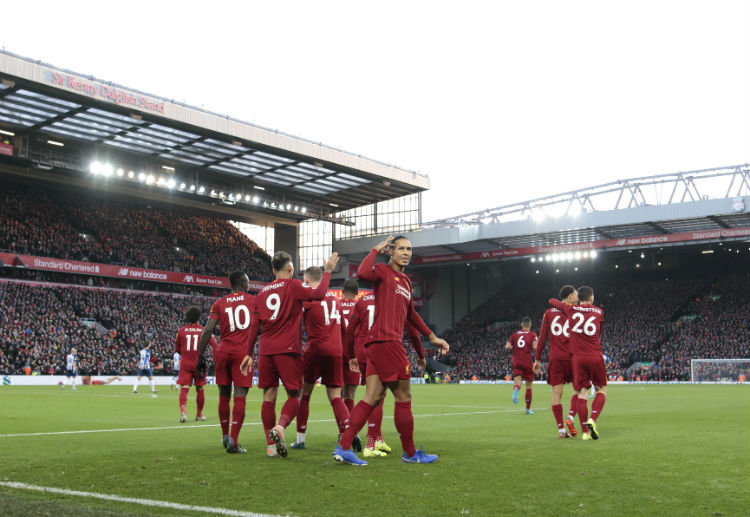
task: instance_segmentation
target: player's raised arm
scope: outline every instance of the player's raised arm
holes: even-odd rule
[[[548,302],[550,305],[562,311],[569,316],[574,312],[571,305],[569,305],[555,298],[551,298]]]
[[[374,268],[376,258],[378,254],[386,254],[392,245],[391,242],[393,236],[391,235],[383,241],[375,246],[365,258],[360,265],[357,272],[357,277],[365,281],[372,283],[377,276],[377,274]]]

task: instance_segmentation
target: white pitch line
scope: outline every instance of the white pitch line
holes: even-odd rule
[[[116,495],[72,490],[41,486],[15,482],[0,482],[0,486],[17,489],[27,490],[72,496],[135,504],[146,506],[166,508],[179,510],[231,516],[236,517],[281,517],[268,514],[262,514],[216,507],[198,506],[148,499],[125,497]]]
[[[220,424],[199,424],[193,425],[155,427],[124,428],[89,430],[82,430],[51,432],[26,433],[8,434],[1,434],[0,438],[43,436],[85,434],[93,433],[126,432],[151,431],[181,429],[181,430],[214,427],[218,427]],[[522,411],[518,409],[509,409],[507,410],[499,410],[429,414],[415,414],[413,418],[439,417],[446,416],[475,415],[505,413]],[[334,422],[334,419],[323,419],[319,420],[312,420],[308,423],[325,423]],[[245,422],[243,426],[255,426],[262,425],[262,422]],[[383,419],[392,419],[392,416],[386,415]]]

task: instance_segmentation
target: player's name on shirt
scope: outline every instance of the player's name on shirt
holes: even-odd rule
[[[243,294],[239,294],[241,295],[231,296],[227,297],[226,300],[227,303],[231,303],[235,302],[244,301],[245,299],[245,295]]]
[[[594,312],[599,314],[603,314],[603,311],[599,308],[595,306],[591,305],[583,306],[579,305],[575,305],[574,308],[576,311],[583,312]]]
[[[285,283],[285,282],[281,281],[283,282],[272,283],[264,287],[260,292],[263,293],[276,289],[284,287]],[[307,286],[307,283],[302,285]]]

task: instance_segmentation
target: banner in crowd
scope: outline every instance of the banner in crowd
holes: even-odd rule
[[[184,273],[95,263],[62,259],[38,257],[11,253],[0,253],[0,264],[7,266],[25,267],[29,269],[117,278],[132,280],[151,281],[206,287],[229,288],[229,282],[227,277],[219,277],[189,273]],[[259,290],[268,284],[262,282],[250,280],[250,290]]]
[[[614,248],[626,248],[649,245],[654,245],[725,238],[732,238],[750,236],[750,227],[737,228],[653,235],[614,239],[605,239],[558,245],[542,246],[493,250],[480,252],[414,257],[412,261],[415,264],[426,264],[445,263],[461,261],[536,255],[540,254]]]

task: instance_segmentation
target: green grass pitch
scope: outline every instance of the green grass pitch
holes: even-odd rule
[[[528,416],[511,403],[510,385],[414,385],[415,442],[441,457],[434,465],[401,464],[400,443],[392,422],[392,397],[387,398],[383,426],[385,439],[395,450],[387,459],[374,459],[364,469],[336,464],[331,457],[337,433],[323,389],[317,389],[312,398],[307,451],[290,450],[288,459],[267,459],[260,421],[260,391],[254,388],[248,397],[247,418],[239,440],[249,451],[244,455],[229,455],[222,451],[216,413],[217,387],[207,386],[206,422],[178,424],[177,392],[163,390],[154,398],[143,385],[138,395],[123,386],[81,386],[77,392],[51,387],[0,387],[0,481],[277,515],[322,516],[633,516],[750,516],[750,387],[743,385],[612,385],[599,425],[599,441],[559,440],[549,405],[551,392],[547,385],[535,385],[533,407],[537,414]],[[0,515],[207,515],[202,513],[19,489],[0,485]],[[30,435],[36,433],[126,428],[159,428],[116,432]],[[194,411],[193,390],[187,403],[190,417]],[[294,423],[287,432],[287,443],[294,441]],[[563,400],[568,411],[569,387]]]

